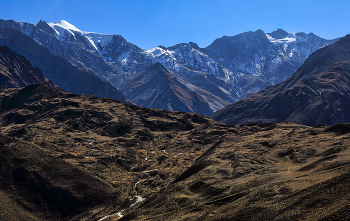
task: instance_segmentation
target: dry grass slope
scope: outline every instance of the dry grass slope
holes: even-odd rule
[[[105,216],[105,220],[278,220],[332,220],[349,218],[350,180],[349,140],[350,132],[348,123],[332,126],[319,125],[311,127],[293,123],[283,123],[251,124],[238,126],[226,125],[197,114],[148,109],[112,100],[83,95],[79,96],[40,84],[21,89],[0,89],[0,116],[1,131],[0,142],[0,213],[3,220],[48,220],[98,220]]]

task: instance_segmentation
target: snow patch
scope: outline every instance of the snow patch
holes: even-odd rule
[[[153,57],[159,56],[164,54],[165,52],[165,50],[159,47],[155,47],[157,48],[154,48],[144,51],[145,53],[152,56]]]
[[[294,33],[289,33],[287,37],[285,38],[280,39],[276,39],[271,36],[268,34],[266,34],[266,36],[271,43],[278,44],[288,44],[296,41],[296,34]]]
[[[112,40],[113,36],[113,35],[106,34],[102,34],[90,32],[81,32],[92,41],[93,41],[95,45],[99,44],[103,47],[104,47]]]
[[[171,58],[176,60],[175,56],[177,52],[169,50],[164,50],[163,48],[157,47],[155,48],[154,48],[147,50],[144,51],[145,54],[153,58],[158,58],[159,60],[159,57],[165,57],[167,56]]]
[[[124,66],[126,62],[127,62],[131,52],[132,52],[130,48],[128,51],[122,53],[118,58],[118,62],[124,63],[123,64]]]
[[[167,151],[163,150],[162,150],[164,153],[169,154]]]
[[[172,157],[179,157],[182,153],[177,154],[179,155],[175,155]]]
[[[135,202],[129,206],[132,207],[141,202],[147,199],[140,196],[134,196],[137,198]]]
[[[206,100],[210,108],[213,112],[217,112],[216,111],[225,107],[225,105],[224,105],[220,102],[216,100],[217,101],[212,101],[207,98],[208,97],[202,96],[202,98]]]
[[[228,95],[231,95],[230,92],[223,88],[224,87],[218,86],[220,90],[224,93]]]
[[[93,40],[92,41],[91,37],[89,37],[85,36],[86,38],[95,49],[97,52],[98,49],[95,44]]]

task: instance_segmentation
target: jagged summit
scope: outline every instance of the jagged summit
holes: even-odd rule
[[[280,28],[278,29],[277,30],[272,32],[273,33],[268,33],[270,36],[276,39],[280,39],[285,38],[288,36],[288,32],[287,32],[284,30]]]
[[[162,45],[159,45],[158,48],[160,48],[164,50],[166,50],[168,48]]]
[[[191,42],[185,43],[180,43],[173,46],[167,48],[167,49],[172,50],[176,50],[177,48],[184,47],[184,48],[189,47],[196,49],[200,49],[198,45],[196,43],[189,41]]]
[[[256,30],[254,33],[259,34],[264,34],[264,31],[261,29]]]
[[[37,23],[36,27],[40,29],[53,35],[55,35],[56,31],[55,33],[55,29],[50,26],[46,21],[41,20]]]

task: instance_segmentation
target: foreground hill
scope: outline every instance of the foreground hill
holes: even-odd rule
[[[0,121],[2,138],[1,167],[1,182],[2,200],[7,206],[2,208],[5,220],[23,220],[29,214],[32,219],[62,219],[86,211],[92,211],[88,216],[97,217],[116,208],[121,209],[136,201],[129,201],[138,194],[144,196],[169,183],[191,163],[196,156],[190,154],[201,150],[216,141],[217,133],[210,134],[203,139],[193,137],[189,138],[188,133],[201,130],[210,131],[222,124],[198,115],[147,109],[130,105],[110,99],[104,99],[86,95],[80,96],[41,84],[37,84],[21,89],[0,89]],[[137,181],[147,178],[149,186],[136,193],[133,187]],[[156,168],[164,170],[159,173]],[[102,206],[98,210],[95,206]]]
[[[321,49],[312,54],[291,78],[277,85],[269,87],[254,95],[247,97],[232,105],[230,105],[212,115],[212,118],[230,124],[240,124],[252,122],[274,122],[287,121],[299,123],[312,126],[321,123],[331,125],[350,121],[350,85],[350,34],[331,45]]]
[[[85,95],[79,96],[40,83],[19,89],[0,89],[0,220],[117,220],[199,220],[335,220],[347,217],[350,211],[349,205],[350,177],[349,147],[350,125],[342,124],[330,127],[320,125],[314,128],[293,123],[255,124],[237,126],[227,125],[196,114],[142,108],[110,99]]]
[[[55,85],[48,78],[44,76],[39,68],[32,67],[31,63],[27,59],[20,55],[19,55],[6,46],[0,46],[0,87],[8,88],[15,87],[23,87],[31,85],[36,83],[43,82],[48,85],[53,86]]]

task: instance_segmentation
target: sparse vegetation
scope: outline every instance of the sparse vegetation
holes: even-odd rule
[[[88,96],[75,96],[40,84],[32,86],[32,95],[21,100],[21,105],[14,104],[9,108],[0,110],[0,178],[0,218],[6,220],[23,220],[24,216],[31,220],[97,220],[108,215],[122,213],[122,220],[273,220],[294,219],[298,220],[313,219],[317,220],[333,218],[347,213],[346,205],[349,201],[350,182],[349,140],[348,125],[309,127],[292,123],[255,124],[236,126],[223,124],[196,114],[152,110],[126,104],[116,101]],[[0,99],[4,101],[28,92],[28,89],[0,89]],[[30,118],[23,117],[20,123],[8,117],[20,112],[32,114]],[[116,220],[120,216],[114,215],[104,220]],[[137,203],[138,197],[146,199]]]

